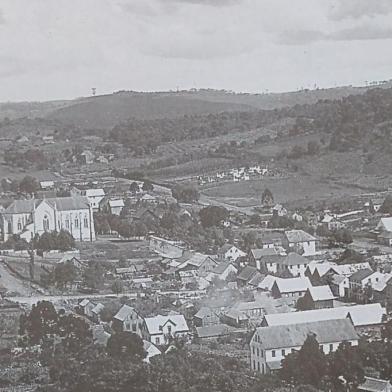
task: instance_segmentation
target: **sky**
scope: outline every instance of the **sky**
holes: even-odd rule
[[[0,102],[13,101],[68,99],[91,95],[91,88],[95,86],[98,95],[120,90],[155,91],[197,88],[212,88],[254,93],[292,91],[302,88],[331,87],[342,85],[364,85],[366,81],[392,79],[392,0],[386,0],[33,0],[0,0]]]

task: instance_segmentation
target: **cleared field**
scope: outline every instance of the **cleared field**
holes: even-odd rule
[[[357,187],[343,184],[342,185],[331,181],[323,181],[319,178],[307,176],[294,176],[286,178],[265,178],[258,180],[245,181],[234,183],[235,182],[217,184],[208,188],[202,189],[202,193],[208,197],[216,199],[227,204],[248,206],[252,205],[256,206],[260,203],[261,195],[263,191],[267,188],[271,190],[274,196],[276,202],[298,205],[311,205],[313,201],[319,201],[343,198],[361,194],[361,190]]]

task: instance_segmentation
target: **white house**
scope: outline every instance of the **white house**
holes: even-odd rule
[[[303,277],[305,276],[305,272],[310,262],[307,258],[296,253],[292,252],[287,255],[288,256],[283,257],[281,261],[277,263],[277,272],[281,272],[286,271],[290,272],[293,277],[299,277],[297,276]],[[274,271],[269,271],[272,272]]]
[[[293,251],[297,253],[301,253],[304,256],[311,256],[316,254],[316,244],[318,240],[313,236],[302,230],[289,230],[291,231],[286,231],[284,237],[282,241],[285,248],[289,251]]]
[[[142,337],[142,329],[143,319],[136,310],[132,307],[128,305],[124,304],[114,316],[112,322],[112,328],[117,331],[126,331],[135,333]]]
[[[257,328],[250,342],[250,362],[251,370],[265,374],[270,373],[281,368],[281,361],[289,354],[295,350],[299,350],[302,346],[309,335],[313,334],[325,354],[336,351],[342,342],[348,342],[354,346],[358,345],[359,338],[355,330],[353,325],[349,319],[338,319],[336,320],[330,320],[311,322],[299,324],[281,325]]]
[[[60,197],[40,200],[35,199],[25,200],[15,200],[6,208],[1,213],[1,225],[3,241],[5,241],[13,235],[17,234],[29,242],[36,234],[41,235],[46,232],[50,232],[63,230],[67,231],[78,241],[95,241],[95,233],[92,208],[87,198],[83,197]]]
[[[143,361],[147,363],[150,363],[150,359],[155,356],[160,355],[161,355],[161,351],[155,345],[150,342],[146,340],[143,340],[143,345],[144,349],[147,354]]]
[[[76,187],[73,187],[70,192],[71,196],[80,196],[87,197],[91,205],[94,212],[98,212],[100,203],[102,201],[105,196],[105,192],[102,188],[98,189],[93,188],[87,189],[80,189]]]
[[[305,294],[309,287],[312,287],[310,280],[306,277],[297,277],[295,278],[288,278],[284,279],[280,278],[276,278],[273,284],[271,289],[271,293],[274,298],[283,298],[292,297],[299,298]]]
[[[145,318],[142,329],[142,334],[144,339],[149,341],[157,345],[161,345],[169,343],[172,338],[185,338],[189,335],[190,331],[186,321],[183,315],[180,314],[176,315],[169,315],[165,316],[161,315],[158,315],[154,317]]]
[[[240,249],[233,245],[229,244],[225,244],[218,250],[217,255],[218,253],[218,258],[222,260],[232,261],[236,261],[239,257],[243,257],[247,254]]]

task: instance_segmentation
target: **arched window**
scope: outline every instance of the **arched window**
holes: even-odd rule
[[[79,222],[78,218],[75,218],[75,228],[79,228]]]
[[[84,217],[84,227],[87,228],[89,227],[88,217],[86,214]]]
[[[21,231],[22,229],[22,223],[20,217],[18,220],[17,227],[18,231]]]
[[[44,231],[49,231],[49,218],[46,214],[43,219],[43,227]]]

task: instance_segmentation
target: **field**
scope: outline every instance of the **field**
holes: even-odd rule
[[[341,184],[331,181],[324,181],[319,178],[315,177],[299,175],[294,175],[290,177],[280,178],[266,177],[262,179],[248,181],[219,183],[201,188],[201,192],[209,198],[228,204],[239,206],[255,206],[260,205],[261,194],[266,188],[270,189],[274,196],[276,202],[283,203],[290,206],[306,206],[310,205],[315,201],[328,201],[347,198],[358,195],[363,192],[357,187]]]

